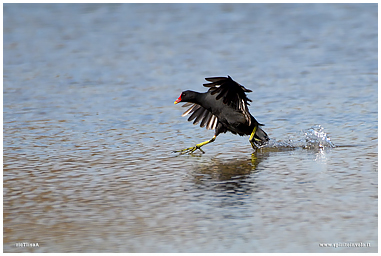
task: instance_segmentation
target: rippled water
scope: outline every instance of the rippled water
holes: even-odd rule
[[[377,252],[378,229],[377,90],[378,78],[377,49],[377,4],[266,4],[148,4],[96,5],[62,4],[46,5],[4,4],[3,151],[3,238],[5,252]],[[250,110],[271,137],[270,144],[254,153],[247,138],[223,133],[215,142],[204,147],[205,154],[178,156],[172,152],[212,138],[213,132],[194,126],[180,116],[184,109],[172,103],[184,89],[203,91],[204,77],[228,75],[254,92],[248,95],[253,100]],[[349,247],[341,243],[364,243],[365,247]],[[23,244],[37,244],[38,248]]]

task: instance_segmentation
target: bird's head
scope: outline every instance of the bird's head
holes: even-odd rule
[[[183,91],[179,97],[174,103],[175,104],[182,102],[193,102],[193,101],[195,98],[197,94],[197,93],[193,91],[187,90],[188,91]]]

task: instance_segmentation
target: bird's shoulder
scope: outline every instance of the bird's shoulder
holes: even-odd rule
[[[247,107],[251,101],[245,94],[252,91],[246,88],[242,85],[236,82],[229,76],[227,77],[216,77],[204,78],[211,83],[204,84],[204,86],[209,88],[208,92],[212,95],[216,95],[216,100],[223,99],[224,104],[231,107],[236,110],[241,111],[245,116],[249,123],[251,119],[249,111]]]
[[[229,106],[234,106],[232,107],[238,106],[242,99],[248,106],[251,101],[247,96],[245,92],[253,92],[242,85],[236,82],[229,76],[227,77],[216,77],[204,78],[211,83],[204,84],[204,86],[209,88],[208,92],[212,95],[216,95],[216,101],[223,97],[223,103]]]

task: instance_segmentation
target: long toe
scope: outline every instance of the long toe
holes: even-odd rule
[[[186,154],[190,154],[194,153],[198,148],[202,153],[205,153],[200,147],[196,146],[188,148],[181,150],[177,151],[173,151],[176,153],[180,153],[180,155]]]
[[[251,145],[254,150],[255,150],[259,147],[252,141],[250,141]]]

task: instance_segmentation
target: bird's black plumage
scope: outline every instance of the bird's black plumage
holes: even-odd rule
[[[183,107],[191,107],[181,115],[184,116],[191,114],[187,121],[193,121],[194,124],[201,122],[200,126],[209,129],[215,129],[215,135],[213,141],[219,134],[229,131],[234,134],[245,135],[251,135],[251,145],[257,147],[266,144],[269,139],[267,135],[259,126],[263,126],[249,113],[248,106],[251,101],[247,96],[246,93],[251,91],[233,80],[230,76],[226,77],[216,77],[206,78],[210,83],[203,84],[210,89],[204,93],[200,93],[192,91],[184,91],[174,103],[187,102]],[[192,153],[195,149],[199,149],[203,144],[201,146],[190,148]]]

